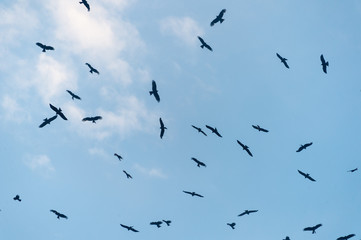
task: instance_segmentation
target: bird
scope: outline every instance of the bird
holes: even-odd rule
[[[320,58],[323,71],[323,72],[327,74],[327,67],[329,66],[329,62],[328,61],[326,62],[323,56],[323,54],[321,54]]]
[[[203,48],[205,47],[211,51],[213,51],[213,50],[202,38],[198,36],[198,38],[202,44],[200,47]]]
[[[258,210],[245,210],[244,212],[238,215],[238,216],[242,216],[247,214],[248,215],[251,213],[258,212]]]
[[[80,97],[69,90],[65,90],[71,95],[73,101],[75,99],[81,100],[81,98]]]
[[[170,223],[173,221],[169,220],[162,220],[163,222],[167,224],[167,226],[170,226]]]
[[[94,74],[93,73],[93,72],[97,73],[99,76],[99,74],[98,70],[92,67],[89,63],[85,63],[90,69],[90,73]]]
[[[307,143],[303,145],[301,143],[301,145],[296,152],[300,152],[313,144],[312,142],[308,143]]]
[[[202,198],[205,197],[199,194],[194,192],[184,191],[183,192],[192,196],[197,196]]]
[[[23,200],[21,200],[19,195],[16,195],[13,199],[13,200],[21,202]]]
[[[250,151],[248,146],[243,144],[238,140],[237,141],[237,142],[243,149],[244,150],[252,157],[253,157],[252,153]]]
[[[44,127],[45,125],[49,124],[58,117],[56,116],[58,115],[56,115],[52,117],[48,119],[49,118],[46,118],[42,121],[44,122],[40,124],[39,127],[40,128]]]
[[[140,232],[132,227],[134,226],[129,226],[121,224],[120,224],[122,227],[127,229],[129,231],[138,232]]]
[[[200,161],[193,157],[191,159],[196,162],[198,167],[202,166],[206,167],[206,164]]]
[[[315,230],[320,227],[322,226],[322,224],[318,224],[316,225],[311,227],[307,227],[302,230],[305,231],[312,231],[312,234],[315,234],[317,232]]]
[[[68,120],[62,112],[61,108],[57,108],[51,104],[49,104],[50,108],[56,112],[56,115],[58,115],[64,120]]]
[[[224,21],[223,16],[226,11],[226,9],[222,9],[220,13],[219,12],[219,16],[218,14],[215,19],[214,18],[210,24],[210,26],[214,26],[214,24],[218,22],[222,23]]]
[[[37,42],[36,45],[40,47],[41,49],[42,47],[42,52],[46,52],[46,50],[55,50],[52,46],[48,46],[43,44],[39,42]]]
[[[350,172],[352,172],[350,173],[357,171],[358,169],[359,168],[354,168],[354,169],[347,171]]]
[[[191,126],[194,128],[199,132],[206,136],[208,135],[200,128],[193,125]]]
[[[286,235],[285,239],[282,240],[289,240],[291,239],[287,236]]]
[[[164,134],[166,128],[167,130],[167,127],[165,127],[163,122],[161,118],[159,119],[160,123],[160,130],[161,128],[160,136],[161,140],[163,136]]]
[[[311,177],[310,176],[307,172],[307,174],[299,170],[297,171],[306,178],[310,180],[315,182],[316,180]]]
[[[90,7],[87,1],[86,0],[82,0],[82,1],[78,3],[83,4],[84,4],[85,8],[86,7],[88,11],[90,11]]]
[[[256,125],[252,125],[253,128],[259,131],[265,132],[269,132],[269,130],[267,130],[263,128],[262,128],[258,125],[254,126]]]
[[[207,125],[205,126],[213,132],[211,133],[215,133],[218,137],[222,137],[218,131],[217,128],[215,128],[211,127]]]
[[[232,222],[233,223],[227,223],[227,225],[229,225],[232,229],[236,229],[235,228],[236,223]]]
[[[276,54],[278,58],[279,58],[286,68],[290,68],[289,67],[286,61],[288,60],[285,58],[284,58],[277,53]]]
[[[121,156],[116,153],[114,153],[114,156],[116,156],[120,162],[123,158]]]
[[[52,212],[56,215],[57,215],[57,217],[58,219],[63,218],[68,219],[68,217],[67,216],[63,214],[58,212],[59,211],[53,210],[49,210]]]
[[[355,236],[355,234],[349,234],[349,235],[337,238],[337,240],[348,240],[350,238]]]
[[[103,118],[100,116],[96,116],[94,117],[86,117],[81,120],[84,121],[90,121],[94,123],[96,123],[97,120],[101,120]]]
[[[153,79],[152,81],[152,91],[149,91],[150,96],[151,95],[153,94],[157,102],[160,102],[160,98],[158,92],[156,83]]]
[[[132,179],[132,176],[124,170],[123,171],[126,175],[127,179],[130,179],[128,178]]]
[[[154,222],[150,222],[150,225],[156,225],[158,229],[159,228],[160,228],[162,223],[164,222],[161,221],[158,221]]]

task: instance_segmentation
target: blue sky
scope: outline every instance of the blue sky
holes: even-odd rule
[[[0,2],[0,71],[1,75],[0,102],[1,157],[0,166],[0,235],[1,239],[151,239],[284,239],[287,235],[292,239],[333,239],[353,233],[360,240],[360,174],[346,172],[360,166],[361,138],[359,127],[361,96],[360,76],[361,36],[357,28],[361,18],[361,3],[357,1],[222,1],[189,1],[89,0],[90,12],[76,1],[4,0]],[[69,121],[58,119],[43,128],[38,127],[44,118],[54,116],[49,104],[62,108]],[[223,8],[227,9],[224,23],[210,27],[209,23]],[[161,100],[158,104],[149,94],[152,80],[156,80]],[[172,220],[171,226],[158,228],[148,223],[164,219]],[[213,53],[201,48],[197,36],[201,36],[213,49]],[[324,224],[314,235],[302,229],[319,223]],[[103,116],[96,124],[81,121],[85,116]],[[162,140],[159,136],[159,120],[161,116],[167,129]],[[56,50],[42,53],[36,42],[53,46]],[[320,54],[329,62],[328,74],[322,73]],[[252,158],[237,144],[236,139],[248,145],[253,154]],[[298,174],[297,169],[310,174],[317,182],[308,181]],[[224,138],[217,138],[204,125],[216,127]],[[50,209],[64,213],[70,218],[58,220]],[[120,227],[120,223],[133,226],[141,232],[134,233]],[[245,209],[259,209],[256,214],[238,217]],[[197,168],[192,156],[208,164],[206,168]],[[100,75],[90,74],[86,62],[99,69]],[[182,190],[199,192],[204,198],[190,197]],[[275,53],[287,58],[290,69],[286,69]],[[299,145],[314,142],[307,150],[296,153]],[[83,100],[72,100],[66,89],[78,94]],[[267,128],[269,133],[257,132],[251,124]],[[191,125],[201,127],[209,136],[200,135]],[[23,200],[19,203],[12,199],[17,193]],[[134,179],[126,179],[123,169],[131,174]],[[225,224],[236,222],[234,231]],[[113,153],[119,153],[123,159],[120,163]]]

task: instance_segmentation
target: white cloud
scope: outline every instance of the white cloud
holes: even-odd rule
[[[104,149],[95,147],[93,148],[88,149],[89,154],[96,156],[105,157],[107,156],[106,151],[105,153]]]
[[[146,168],[138,164],[135,164],[134,167],[137,170],[141,173],[150,177],[154,177],[159,178],[166,179],[167,177],[163,172],[161,169],[152,167],[153,168]]]
[[[39,173],[44,176],[48,177],[55,172],[55,169],[51,162],[50,158],[46,155],[36,155],[34,156],[26,156],[25,159],[25,163],[30,169]]]
[[[25,120],[30,120],[30,117],[28,113],[21,107],[20,106],[15,98],[8,96],[10,95],[4,95],[1,101],[2,112],[1,117],[3,120],[15,122],[20,123],[24,121]]]

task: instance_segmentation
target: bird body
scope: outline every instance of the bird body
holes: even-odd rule
[[[350,238],[355,236],[355,234],[349,234],[349,235],[337,238],[337,240],[348,240]]]
[[[49,124],[58,117],[56,116],[58,115],[56,115],[52,117],[48,119],[49,118],[46,118],[42,121],[44,122],[40,124],[39,127],[40,128],[44,127],[45,125]]]
[[[213,132],[211,133],[215,133],[218,137],[222,137],[218,131],[217,128],[213,128],[213,127],[207,125],[205,126]]]
[[[82,1],[78,3],[83,4],[84,4],[84,6],[88,9],[86,10],[90,11],[90,7],[88,2],[86,0],[82,0]]]
[[[160,97],[158,93],[156,82],[153,80],[152,81],[152,91],[149,91],[150,96],[151,95],[153,94],[157,102],[160,102]]]
[[[92,75],[94,71],[96,73],[99,75],[99,74],[98,70],[93,67],[88,63],[84,63],[90,68],[90,71],[89,71]]]
[[[238,216],[249,215],[250,213],[254,213],[259,211],[257,210],[245,210],[244,212],[238,215]]]
[[[327,74],[327,67],[329,66],[329,62],[324,60],[323,54],[321,54],[320,58],[323,71],[323,72]]]
[[[278,58],[279,58],[286,68],[290,68],[289,67],[286,61],[288,60],[285,58],[284,58],[277,53],[276,54]]]
[[[123,158],[119,155],[120,154],[115,153],[114,152],[114,156],[116,156],[120,162]]]
[[[100,116],[96,116],[94,117],[86,117],[81,120],[84,121],[90,121],[94,123],[96,123],[97,120],[101,120],[103,118]]]
[[[21,202],[23,200],[21,200],[19,195],[16,195],[13,199],[13,200]]]
[[[80,97],[69,90],[65,90],[71,95],[73,101],[75,99],[81,100],[81,98]]]
[[[307,227],[302,230],[307,231],[312,231],[312,234],[315,234],[316,233],[316,229],[317,229],[322,226],[322,224],[318,224],[316,225],[311,227]]]
[[[253,128],[259,131],[265,132],[269,132],[269,131],[263,128],[262,128],[258,125],[252,125]]]
[[[132,227],[134,226],[129,226],[122,224],[120,224],[122,227],[127,229],[129,231],[138,232],[140,232]]]
[[[213,51],[213,50],[202,38],[198,36],[198,38],[200,41],[202,45],[200,47],[202,48],[206,47],[208,50]]]
[[[58,212],[58,211],[51,209],[53,210],[49,210],[52,212],[56,215],[58,219],[63,218],[68,219],[68,217],[67,216],[63,214]]]
[[[224,21],[223,16],[226,11],[226,9],[222,9],[220,13],[217,15],[215,19],[214,18],[210,24],[210,26],[214,26],[214,24],[218,22],[222,23]]]
[[[62,112],[61,108],[57,108],[51,104],[49,104],[50,108],[54,111],[55,111],[57,115],[58,115],[64,120],[68,120]]]
[[[159,228],[160,228],[162,223],[164,222],[161,221],[157,221],[155,222],[151,222],[150,225],[156,225],[158,229]]]
[[[201,133],[206,136],[208,135],[200,128],[193,125],[191,126],[196,129],[199,133]]]
[[[130,179],[128,178],[132,179],[132,176],[124,170],[123,171],[126,175],[127,179]]]
[[[301,143],[301,145],[296,152],[300,152],[313,144],[312,142],[308,143],[307,143],[303,145]]]
[[[350,170],[347,172],[352,172],[350,173],[357,171],[358,169],[359,168],[355,168]]]
[[[235,228],[236,223],[232,222],[233,223],[227,223],[227,225],[229,225],[232,229],[236,229]]]
[[[243,149],[244,150],[252,157],[253,157],[252,153],[250,151],[248,146],[242,143],[238,140],[237,141],[237,142]]]
[[[299,170],[297,171],[306,178],[314,182],[317,181],[311,177],[307,172],[307,174]]]
[[[206,167],[206,164],[193,157],[191,159],[196,162],[198,167],[202,166]]]
[[[183,192],[192,196],[192,197],[195,196],[203,198],[205,196],[203,196],[199,194],[194,192],[184,191]]]
[[[40,47],[41,49],[42,47],[42,52],[46,52],[46,50],[55,50],[52,46],[48,46],[43,44],[39,42],[37,42],[36,45]]]
[[[160,123],[160,130],[161,128],[160,136],[161,140],[163,136],[164,134],[166,128],[167,130],[167,127],[165,127],[163,122],[161,118],[159,119]]]

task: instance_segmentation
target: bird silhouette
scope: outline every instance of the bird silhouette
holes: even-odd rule
[[[56,116],[58,115],[56,115],[52,117],[48,119],[49,118],[46,118],[42,121],[44,122],[40,124],[39,127],[39,128],[43,128],[45,125],[49,124],[58,117]]]
[[[210,126],[206,125],[206,127],[212,131],[212,133],[216,134],[218,137],[222,137],[218,131],[217,128],[214,128]]]
[[[86,117],[81,120],[84,121],[90,121],[94,123],[96,123],[97,120],[101,120],[103,118],[100,116],[96,116],[94,117]]]
[[[49,210],[52,212],[56,215],[58,219],[63,218],[68,219],[68,217],[67,216],[63,214],[58,212],[59,211],[53,210]]]
[[[307,143],[303,145],[301,143],[301,145],[296,152],[300,152],[313,144],[312,142],[308,143]]]
[[[289,240],[291,239],[287,236],[286,235],[285,239],[282,240]]]
[[[306,178],[314,182],[317,181],[311,177],[307,172],[307,174],[299,170],[297,171]]]
[[[194,128],[199,132],[206,136],[208,135],[200,128],[193,125],[191,126]]]
[[[262,128],[258,125],[252,125],[253,128],[259,131],[265,132],[269,132],[269,131],[263,128]]]
[[[153,94],[157,102],[160,102],[160,97],[158,93],[156,82],[153,80],[152,81],[152,91],[149,91],[150,96],[151,95]]]
[[[311,227],[307,227],[302,230],[307,231],[312,231],[312,234],[315,234],[316,233],[316,229],[317,229],[322,226],[322,224],[318,224],[316,225]]]
[[[226,11],[226,9],[222,9],[220,13],[218,13],[220,14],[216,16],[216,18],[211,21],[210,26],[214,26],[214,24],[218,22],[222,23],[224,21],[223,16]]]
[[[170,226],[170,223],[173,221],[169,220],[161,220],[165,223],[166,223],[167,226]]]
[[[244,150],[252,157],[253,157],[252,153],[250,151],[248,146],[242,143],[238,140],[237,141],[237,142],[243,149]]]
[[[124,170],[123,171],[126,175],[127,179],[130,179],[128,178],[132,179],[132,176]]]
[[[337,238],[337,240],[348,240],[350,238],[355,236],[355,234],[349,234],[349,235]]]
[[[198,167],[202,166],[206,167],[206,164],[193,157],[191,159],[196,162]]]
[[[167,130],[167,127],[165,127],[163,122],[161,118],[159,119],[160,123],[160,130],[161,128],[160,136],[161,140],[163,136],[164,134],[166,128]]]
[[[36,45],[40,47],[41,49],[42,47],[42,52],[46,52],[46,50],[55,50],[52,46],[48,46],[43,44],[39,42],[37,42]]]
[[[257,210],[245,210],[244,212],[238,215],[238,216],[249,215],[250,213],[254,213],[259,211]]]
[[[286,68],[290,68],[289,67],[286,61],[288,60],[285,58],[284,58],[277,53],[276,54],[278,58],[279,58]]]
[[[57,115],[58,115],[64,120],[68,120],[62,112],[61,108],[57,108],[51,104],[49,104],[50,108],[55,111]]]
[[[90,7],[87,1],[86,0],[82,0],[82,1],[78,3],[83,4],[84,4],[85,8],[86,7],[88,11],[90,11]]]
[[[352,173],[358,170],[358,168],[353,168],[355,169],[353,169],[347,171]]]
[[[21,200],[19,195],[16,195],[13,199],[13,200],[21,202],[23,200]]]
[[[213,50],[202,38],[198,36],[198,38],[200,41],[202,45],[199,47],[204,48],[205,47],[211,51],[213,51]]]
[[[323,54],[321,54],[320,58],[323,71],[323,72],[327,74],[327,67],[329,66],[329,62],[328,61],[326,62],[324,58]]]
[[[150,222],[150,225],[156,225],[158,229],[159,228],[160,228],[162,223],[164,222],[161,221],[158,221],[154,222]]]
[[[71,95],[73,101],[75,99],[81,100],[81,98],[80,97],[69,90],[65,90]]]
[[[120,224],[122,227],[127,229],[129,231],[138,232],[140,232],[132,227],[134,226],[129,226],[121,224]]]
[[[96,73],[99,75],[99,74],[98,70],[92,67],[89,63],[85,63],[90,69],[89,73],[90,72],[92,75],[94,71]]]
[[[205,196],[203,196],[199,194],[194,192],[184,191],[183,192],[192,196],[192,197],[195,196],[203,198]]]
[[[229,225],[232,229],[236,229],[235,228],[236,223],[232,222],[233,223],[227,223],[227,225]]]
[[[120,162],[123,158],[121,156],[116,153],[114,153],[114,156],[116,156]]]

